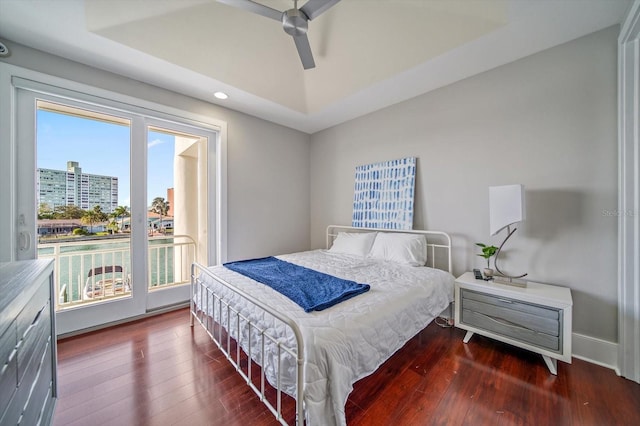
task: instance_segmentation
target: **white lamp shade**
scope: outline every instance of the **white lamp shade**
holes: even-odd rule
[[[495,186],[489,187],[490,215],[490,235],[496,234],[509,225],[523,221],[525,218],[524,186],[520,184],[511,185]]]

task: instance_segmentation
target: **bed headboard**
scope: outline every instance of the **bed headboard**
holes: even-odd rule
[[[326,232],[326,249],[330,248],[339,231],[340,232],[379,232],[420,234],[425,235],[427,242],[427,266],[438,269],[444,270],[452,273],[451,248],[451,238],[447,233],[439,231],[413,230],[397,230],[369,228],[335,225],[328,225]]]

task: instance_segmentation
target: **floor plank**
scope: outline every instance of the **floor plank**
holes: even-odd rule
[[[466,345],[462,341],[464,330],[444,329],[432,324],[411,340],[372,375],[357,382],[345,408],[349,426],[380,425],[588,425],[638,424],[640,420],[640,385],[616,376],[613,371],[576,359],[570,364],[558,362],[558,376],[551,375],[539,355],[476,335]],[[182,309],[120,326],[62,340],[58,344],[59,397],[53,425],[184,425],[195,426],[274,425],[279,424],[223,357],[202,328],[189,326],[188,310]]]

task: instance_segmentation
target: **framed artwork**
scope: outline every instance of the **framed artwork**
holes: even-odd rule
[[[415,188],[416,158],[410,157],[400,159],[365,165],[357,166],[355,172],[355,182],[352,226],[385,229],[413,229],[414,196]]]

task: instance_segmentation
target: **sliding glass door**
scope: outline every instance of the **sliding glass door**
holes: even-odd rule
[[[55,263],[58,334],[69,333],[141,315],[151,310],[187,302],[189,295],[189,267],[192,262],[208,263],[215,255],[208,246],[215,229],[215,210],[211,205],[210,189],[215,188],[215,163],[209,160],[215,156],[216,133],[211,130],[159,118],[100,103],[98,99],[73,99],[30,90],[17,89],[17,153],[19,176],[17,181],[18,259],[41,257],[53,258]]]

